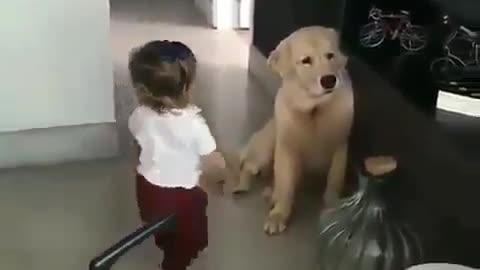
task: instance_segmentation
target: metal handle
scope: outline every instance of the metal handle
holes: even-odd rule
[[[154,234],[161,233],[165,233],[170,231],[174,229],[175,225],[175,217],[172,213],[172,215],[162,218],[156,221],[145,225],[128,235],[112,246],[90,261],[89,266],[89,270],[109,270],[117,261],[121,257],[131,249],[136,246],[140,244],[148,238]]]
[[[476,32],[471,30],[465,26],[461,25],[460,24],[459,29],[465,33],[470,37],[476,37],[477,35],[477,33]]]

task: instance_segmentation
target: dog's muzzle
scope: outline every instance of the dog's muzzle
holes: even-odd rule
[[[326,90],[334,89],[337,84],[337,78],[335,75],[331,74],[327,75],[321,76],[319,82],[323,89],[324,88]]]
[[[349,77],[346,71],[342,71],[335,74],[329,74],[321,76],[317,79],[317,84],[319,88],[323,90],[323,92],[328,94],[329,93],[333,92],[334,89],[342,87],[349,86],[350,82]]]

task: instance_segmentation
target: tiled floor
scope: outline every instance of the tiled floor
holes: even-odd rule
[[[197,103],[201,106],[221,146],[234,147],[245,141],[251,131],[259,127],[271,112],[272,100],[249,79],[247,71],[248,45],[243,37],[233,32],[218,32],[209,28],[188,0],[111,0],[112,16],[112,43],[114,56],[117,115],[124,154],[118,159],[88,162],[50,167],[0,171],[0,269],[11,270],[75,270],[86,269],[89,259],[139,225],[134,199],[133,177],[128,155],[129,141],[126,131],[126,119],[134,104],[126,70],[126,61],[129,49],[150,39],[178,39],[190,45],[197,55],[200,63],[196,96]],[[210,241],[208,264],[210,270],[311,269],[316,207],[302,207],[291,228],[285,235],[272,238],[266,237],[262,231],[262,222],[267,209],[259,195],[252,195],[237,201],[227,197],[211,198],[209,205]],[[113,269],[155,269],[161,257],[149,241],[123,258]]]

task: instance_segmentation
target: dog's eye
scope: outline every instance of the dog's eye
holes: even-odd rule
[[[325,55],[326,59],[330,60],[334,58],[335,54],[334,56],[334,53],[326,53]]]
[[[302,57],[301,63],[305,65],[311,65],[312,63],[312,58],[308,56],[303,58]]]

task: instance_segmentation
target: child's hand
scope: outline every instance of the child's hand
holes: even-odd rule
[[[223,195],[224,193],[224,183],[225,185],[224,169],[220,169],[222,170],[210,170],[202,172],[202,173],[199,180],[198,186],[209,195]]]
[[[226,164],[225,160],[223,156],[220,152],[216,151],[202,157],[201,162],[201,169],[202,173],[198,184],[203,190],[209,194],[218,195],[223,193],[223,187],[225,182],[226,174]]]
[[[226,168],[226,164],[224,156],[219,152],[213,152],[209,158],[212,166],[220,169],[224,169]]]
[[[203,172],[207,172],[213,170],[217,170],[221,169],[221,170],[225,169],[226,165],[225,160],[223,156],[220,152],[215,151],[205,156],[202,156],[201,163],[201,169]]]

